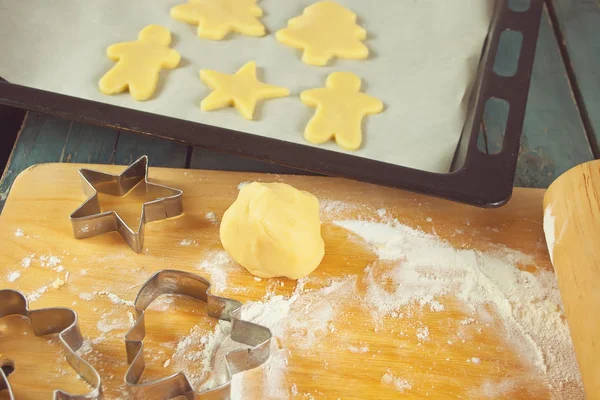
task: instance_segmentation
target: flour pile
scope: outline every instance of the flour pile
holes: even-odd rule
[[[501,320],[502,337],[519,355],[524,364],[536,369],[547,387],[557,394],[552,398],[583,399],[581,381],[555,278],[552,273],[544,270],[529,272],[518,267],[533,264],[533,260],[521,253],[503,248],[488,252],[455,248],[438,237],[411,228],[389,218],[386,212],[378,210],[377,215],[386,222],[359,220],[339,220],[332,223],[349,231],[355,240],[366,241],[378,257],[377,261],[365,268],[363,274],[343,276],[319,283],[317,289],[306,289],[320,278],[306,278],[299,280],[292,295],[284,296],[268,292],[263,301],[245,303],[242,310],[243,318],[271,328],[274,338],[269,362],[252,372],[252,381],[235,376],[232,388],[232,399],[242,398],[246,384],[256,384],[255,379],[262,379],[260,398],[286,399],[295,394],[311,399],[312,393],[299,393],[297,385],[286,377],[292,350],[314,352],[319,343],[326,341],[351,354],[362,354],[370,352],[369,346],[364,342],[347,343],[337,335],[336,322],[344,319],[343,308],[349,305],[362,309],[371,317],[367,324],[376,328],[387,318],[417,318],[415,334],[420,346],[440,339],[437,332],[418,320],[420,310],[437,313],[445,312],[444,299],[456,298],[469,316],[458,323],[458,340],[443,338],[442,343],[459,345],[469,338],[460,334],[464,329],[475,329],[480,333],[495,320]],[[196,327],[178,343],[171,365],[186,372],[197,388],[206,389],[223,383],[225,369],[224,356],[230,351],[244,347],[229,338],[229,323],[220,322],[209,332]],[[220,289],[227,287],[227,270],[231,268],[231,260],[222,252],[210,252],[198,268],[209,272]],[[416,384],[401,377],[401,371],[388,369],[381,377],[381,384],[401,392],[409,392]],[[499,382],[486,382],[475,396],[510,392],[512,384],[509,379]],[[484,361],[474,353],[463,362],[477,367]],[[346,207],[331,203],[326,206],[338,213]],[[322,360],[326,369],[328,360]]]
[[[543,375],[547,386],[559,390],[569,383],[581,387],[580,377],[567,324],[563,316],[560,294],[553,273],[543,270],[533,273],[521,270],[515,264],[528,264],[533,261],[524,254],[506,249],[499,249],[493,253],[456,249],[436,236],[427,234],[393,221],[386,224],[375,222],[347,220],[334,223],[359,236],[369,243],[382,261],[396,264],[392,269],[379,266],[369,266],[366,271],[367,289],[366,302],[377,322],[383,315],[398,316],[397,310],[403,306],[416,303],[434,310],[439,307],[439,300],[444,296],[452,295],[459,299],[473,313],[483,319],[490,318],[485,311],[485,305],[491,305],[502,319],[509,342],[516,346],[526,361],[531,361]],[[393,290],[389,291],[383,283],[391,281]],[[430,335],[422,332],[420,339],[424,339]]]
[[[262,398],[277,399],[289,399],[290,383],[285,379],[290,351],[281,345],[281,340],[285,337],[292,337],[296,347],[307,349],[314,345],[321,337],[335,329],[331,324],[336,317],[335,305],[341,302],[348,302],[351,295],[355,292],[356,276],[332,281],[324,288],[312,291],[304,289],[305,278],[300,280],[291,296],[287,297],[280,295],[268,294],[263,301],[249,302],[243,305],[242,318],[270,328],[273,335],[271,346],[271,355],[268,363],[260,367],[263,383],[263,391]],[[186,373],[196,388],[205,390],[223,384],[225,377],[225,355],[231,351],[247,347],[233,341],[229,336],[231,325],[227,322],[220,321],[213,331],[206,332],[197,327],[192,328],[191,332],[178,343],[176,351],[172,358],[172,365]],[[243,383],[240,376],[236,376],[232,388],[232,399],[240,399],[243,392]]]

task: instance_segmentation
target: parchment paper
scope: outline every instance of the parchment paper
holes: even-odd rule
[[[270,34],[258,39],[233,34],[223,41],[211,41],[197,38],[195,26],[172,20],[169,15],[170,8],[186,0],[108,0],[94,1],[72,0],[0,0],[0,76],[10,82],[78,97],[312,146],[303,137],[302,131],[315,110],[304,105],[297,96],[302,90],[324,86],[327,75],[335,71],[352,71],[362,78],[364,91],[382,100],[386,107],[383,113],[367,117],[363,126],[364,138],[362,149],[349,153],[332,142],[320,147],[432,172],[448,172],[464,123],[468,98],[492,15],[493,0],[337,0],[358,14],[360,23],[368,32],[366,43],[372,53],[368,60],[337,60],[327,67],[308,66],[300,61],[301,53],[276,41],[273,33],[286,26],[287,19],[301,14],[303,9],[315,0],[263,0],[258,3],[266,13],[262,20]],[[149,101],[137,102],[126,93],[114,96],[102,95],[97,88],[99,78],[115,64],[105,56],[106,48],[113,43],[135,40],[139,31],[148,24],[160,24],[170,29],[174,37],[172,46],[183,56],[178,69],[162,72],[157,94]],[[198,104],[211,91],[199,80],[198,71],[203,67],[231,74],[251,59],[259,65],[259,78],[269,83],[290,88],[292,97],[265,101],[257,110],[257,121],[246,121],[234,108],[202,113]]]

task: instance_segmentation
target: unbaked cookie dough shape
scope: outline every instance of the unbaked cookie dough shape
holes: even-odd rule
[[[336,57],[348,59],[367,59],[369,52],[367,46],[362,42],[366,37],[367,31],[355,23],[357,18],[355,13],[332,1],[323,1],[311,5],[305,8],[302,15],[289,20],[287,27],[278,31],[275,36],[279,42],[294,48],[303,50],[302,60],[307,64],[319,66],[325,66],[331,58]]]
[[[310,193],[298,190],[289,185],[281,183],[254,183],[243,186],[236,200],[223,215],[220,227],[220,236],[222,244],[229,255],[252,274],[262,278],[283,277],[297,279],[307,276],[318,267],[324,255],[324,242],[322,238],[318,199]]]
[[[149,99],[155,92],[159,77],[159,73],[162,68],[173,69],[180,63],[180,56],[178,52],[168,47],[171,42],[171,34],[169,30],[161,26],[155,25],[148,25],[140,32],[136,41],[119,43],[110,46],[107,50],[107,56],[118,63],[99,80],[99,88],[102,93],[109,95],[120,93],[128,90],[134,99],[141,101]]]
[[[301,93],[300,97],[302,102],[308,106],[316,108],[316,112],[306,126],[304,134],[305,139],[314,144],[322,144],[333,138],[339,146],[347,150],[356,150],[360,148],[362,141],[362,122],[365,115],[380,113],[385,106],[379,99],[361,92],[361,78],[350,72],[334,72],[329,75],[326,81],[326,87],[306,90]]]
[[[176,20],[198,26],[197,32],[199,37],[214,40],[222,40],[229,32],[235,32],[249,36],[265,36],[265,26],[258,20],[263,14],[262,9],[256,5],[256,0],[190,0],[189,3],[176,6],[171,9],[170,14]]]
[[[256,76],[256,63],[253,61],[247,63],[234,74],[230,75],[215,71],[206,69],[200,70],[200,78],[207,86],[213,90],[209,95],[202,100],[200,108],[204,111],[210,111],[231,106],[234,106],[243,117],[249,120],[253,119],[256,105],[259,101],[272,98],[276,98],[288,96],[290,92],[287,88],[267,84],[258,80]]]

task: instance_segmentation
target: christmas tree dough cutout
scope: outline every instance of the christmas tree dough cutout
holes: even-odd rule
[[[99,80],[99,88],[102,93],[109,95],[120,93],[128,90],[133,98],[139,101],[147,100],[152,96],[156,89],[159,77],[159,73],[162,68],[173,69],[180,63],[180,56],[178,52],[168,47],[171,42],[171,34],[169,30],[161,26],[155,25],[148,25],[140,32],[136,41],[119,43],[110,46],[107,50],[107,56],[118,63]]]
[[[305,8],[302,15],[289,20],[287,27],[277,32],[276,37],[279,42],[291,47],[303,50],[302,60],[307,64],[322,66],[326,65],[332,57],[351,59],[366,59],[370,51],[362,41],[366,38],[366,30],[356,24],[356,14],[333,1],[322,1]]]
[[[333,137],[338,145],[347,150],[357,150],[362,142],[362,131],[361,127],[363,118],[367,115],[380,113],[383,109],[383,104],[379,99],[360,92],[361,84],[361,79],[353,73],[347,72],[334,72],[329,75],[326,81],[326,88],[310,89],[302,92],[300,96],[303,103],[311,107],[316,107],[316,113],[306,126],[304,134],[305,139],[315,144],[325,143]]]
[[[173,18],[179,21],[191,24],[198,25],[198,37],[215,40],[222,40],[229,32],[235,32],[249,36],[265,36],[265,28],[258,18],[263,15],[262,9],[256,5],[256,0],[190,0],[189,3],[176,6],[171,9],[170,13]]]
[[[200,78],[207,86],[213,90],[207,97],[202,100],[200,108],[204,111],[210,111],[230,106],[234,106],[243,117],[249,120],[253,119],[255,109],[258,101],[273,98],[285,97],[289,95],[289,90],[286,88],[267,84],[258,80],[256,76],[256,63],[252,61],[247,63],[234,74],[230,75],[206,69],[200,70]]]

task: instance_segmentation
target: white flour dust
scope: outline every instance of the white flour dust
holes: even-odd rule
[[[99,331],[103,333],[107,333],[116,330],[123,330],[131,328],[135,322],[133,313],[129,312],[125,314],[119,310],[113,310],[109,312],[102,314],[96,326]]]
[[[206,212],[205,218],[213,224],[217,224],[218,222],[218,218],[214,212],[208,212],[207,214]]]
[[[289,350],[277,345],[283,338],[290,338],[299,348],[310,348],[315,346],[321,338],[335,331],[332,323],[336,317],[335,305],[345,300],[355,292],[356,277],[348,277],[338,281],[332,281],[327,287],[312,291],[304,290],[304,280],[298,281],[295,291],[290,297],[270,294],[263,301],[249,302],[243,305],[242,318],[270,328],[274,338],[272,342],[271,356],[267,364],[261,366],[264,392],[262,397],[272,399],[288,399],[291,386],[286,377],[289,354]],[[223,383],[225,367],[224,358],[226,354],[233,350],[246,347],[231,340],[229,336],[230,323],[220,321],[213,331],[206,332],[196,326],[191,330],[190,334],[181,340],[172,359],[173,365],[185,371],[197,388],[207,389]],[[238,378],[232,393],[232,399],[239,399],[243,392],[242,378]]]
[[[359,346],[351,346],[353,345],[348,346],[348,349],[353,353],[365,353],[369,351],[369,345],[367,344],[362,344]]]
[[[8,282],[15,282],[21,275],[22,274],[18,271],[14,271],[10,273],[9,273],[6,278]]]
[[[406,380],[401,378],[394,375],[390,368],[388,369],[381,379],[381,383],[385,385],[390,385],[395,387],[398,392],[402,393],[406,390],[412,389],[412,385]]]
[[[188,246],[197,245],[197,243],[195,240],[191,239],[184,239],[177,243],[181,246]]]
[[[429,333],[429,328],[426,324],[425,326],[418,328],[417,331],[416,335],[419,340],[422,341],[428,341],[430,340]]]
[[[33,260],[35,258],[35,254],[32,254],[32,255],[24,257],[21,262],[21,266],[24,268],[28,268],[30,267]]]
[[[397,315],[397,309],[407,305],[428,305],[446,295],[456,296],[472,314],[481,313],[485,305],[491,305],[502,319],[507,340],[515,348],[543,374],[547,386],[552,389],[561,389],[567,384],[581,387],[580,377],[567,324],[563,314],[559,291],[553,273],[543,270],[533,273],[521,270],[516,265],[520,262],[528,265],[532,260],[523,254],[505,249],[492,253],[456,249],[436,236],[427,234],[393,221],[386,224],[366,221],[347,220],[335,222],[368,242],[381,261],[395,265],[392,269],[381,265],[373,265],[366,269],[367,296],[366,301],[376,322],[385,315]],[[420,330],[417,335],[421,340],[429,336]],[[392,282],[393,289],[388,291],[385,282]]]
[[[223,291],[227,286],[227,276],[229,271],[238,268],[234,260],[230,257],[226,251],[222,250],[215,250],[207,253],[204,258],[195,268],[209,273],[210,275],[211,289],[213,293],[218,293]]]
[[[83,300],[89,301],[93,299],[94,297],[99,296],[105,297],[112,303],[118,305],[123,305],[131,307],[134,307],[134,301],[126,300],[113,293],[105,291],[97,291],[92,293],[84,293],[86,292],[79,293],[79,297]]]

